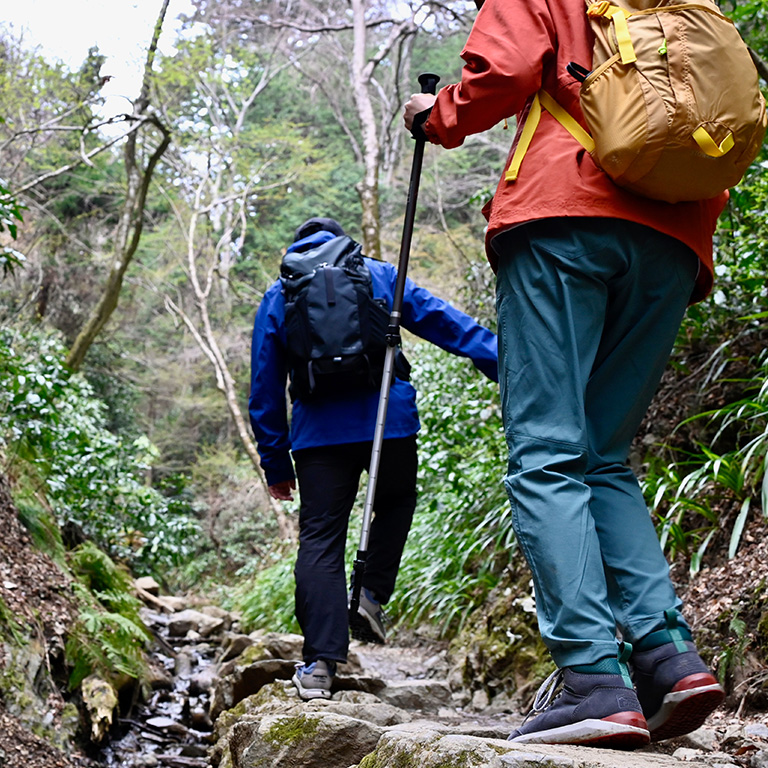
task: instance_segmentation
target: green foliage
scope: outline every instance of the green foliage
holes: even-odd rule
[[[0,367],[5,385],[0,393],[0,441],[7,472],[16,479],[22,504],[39,493],[47,499],[60,525],[83,532],[114,556],[143,571],[179,563],[189,555],[197,529],[188,508],[177,509],[165,497],[142,481],[142,474],[148,471],[157,451],[143,436],[126,445],[105,428],[105,409],[84,377],[69,374],[62,364],[64,351],[56,339],[38,332],[30,333],[23,340],[5,327],[0,330]]]
[[[75,595],[81,607],[77,621],[69,632],[65,648],[67,663],[71,670],[69,682],[70,688],[74,689],[88,676],[95,673],[106,679],[114,679],[120,674],[139,679],[145,668],[144,644],[150,637],[148,630],[140,623],[118,612],[105,610],[84,587],[76,585]]]
[[[4,600],[0,597],[0,637],[11,641],[18,646],[24,645],[28,640],[25,636],[15,614],[7,605]]]
[[[485,598],[516,551],[509,504],[502,483],[505,449],[498,397],[498,385],[486,379],[466,360],[450,355],[431,345],[421,343],[408,355],[414,367],[413,378],[419,394],[418,403],[422,428],[420,434],[419,502],[398,578],[398,588],[390,609],[393,615],[410,625],[428,622],[435,626],[441,636],[449,636],[460,630],[467,617]]]
[[[110,557],[91,542],[86,542],[73,549],[68,555],[68,562],[73,573],[78,579],[93,594],[99,597],[100,601],[112,609],[131,614],[130,618],[138,621],[138,610],[141,605],[140,601],[131,595],[133,578],[125,567],[117,565]]]
[[[681,426],[697,421],[705,421],[713,433],[709,445],[699,444],[696,452],[677,451],[673,462],[660,458],[654,460],[644,482],[644,491],[656,516],[661,543],[673,558],[680,552],[690,557],[690,569],[693,574],[700,569],[705,553],[715,534],[727,525],[729,529],[727,552],[729,559],[736,554],[750,511],[761,507],[763,517],[768,519],[768,355],[764,350],[756,363],[754,377],[741,382],[745,397],[716,409],[699,413],[683,421]],[[726,433],[734,446],[731,450],[715,450]]]
[[[270,564],[261,563],[257,573],[242,581],[232,589],[222,595],[224,607],[241,613],[243,625],[250,631],[257,629],[279,632],[298,632],[299,628],[294,615],[294,591],[295,587],[293,572],[295,557],[285,554],[281,557],[277,556],[270,558]]]
[[[22,204],[0,183],[0,234],[7,232],[14,241],[17,237],[17,222],[23,222],[22,210],[27,208]],[[8,276],[25,261],[24,255],[12,248],[3,245],[0,249],[0,267],[4,276]]]
[[[79,608],[79,615],[67,639],[66,648],[67,663],[71,668],[70,687],[75,688],[89,675],[95,673],[106,679],[113,679],[120,674],[139,679],[145,667],[144,645],[152,636],[141,620],[139,612],[142,604],[133,593],[131,575],[125,568],[117,564],[92,543],[86,541],[68,554],[69,567],[77,580],[74,591]]]
[[[29,533],[36,547],[47,554],[60,565],[66,565],[65,547],[58,524],[52,512],[44,508],[34,500],[27,500],[21,499],[16,502],[19,519]]]
[[[278,532],[275,518],[269,509],[265,488],[256,476],[251,461],[228,445],[215,448],[202,448],[189,468],[189,493],[194,499],[195,508],[205,523],[206,536],[188,562],[168,575],[169,582],[181,589],[198,589],[214,591],[222,584],[230,584],[234,578],[247,580],[273,560],[275,548],[279,551]]]
[[[746,623],[739,617],[737,611],[730,620],[728,628],[728,633],[731,641],[725,645],[718,657],[717,666],[717,673],[721,685],[725,685],[728,678],[732,676],[735,669],[744,664],[747,647],[750,641]]]

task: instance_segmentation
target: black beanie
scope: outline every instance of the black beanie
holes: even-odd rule
[[[336,236],[344,236],[345,233],[341,225],[334,219],[318,217],[314,217],[307,220],[296,229],[293,242],[296,242],[318,231],[326,231],[330,232]]]

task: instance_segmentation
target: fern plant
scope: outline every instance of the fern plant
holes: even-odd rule
[[[79,615],[69,634],[65,647],[67,661],[71,669],[69,684],[71,688],[77,687],[86,676],[96,673],[107,680],[122,674],[135,678],[140,677],[145,668],[145,646],[151,635],[140,617],[141,602],[132,593],[132,578],[126,569],[117,564],[91,542],[86,542],[68,554],[69,565],[77,581],[74,586],[74,594],[79,607]]]
[[[120,613],[106,610],[93,602],[93,598],[84,587],[76,585],[75,595],[82,607],[77,620],[69,633],[65,648],[66,660],[71,669],[69,687],[74,690],[88,675],[95,674],[111,681],[121,674],[138,679],[146,668],[144,648],[150,634],[143,625]]]

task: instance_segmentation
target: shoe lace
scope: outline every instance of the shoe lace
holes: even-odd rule
[[[536,694],[532,707],[523,720],[523,724],[533,715],[537,715],[549,707],[558,696],[560,691],[556,692],[560,685],[564,673],[562,669],[558,668],[548,676],[540,686]]]

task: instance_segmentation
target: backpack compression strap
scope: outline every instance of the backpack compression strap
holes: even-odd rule
[[[587,15],[592,18],[603,17],[608,18],[613,24],[619,54],[623,64],[628,64],[636,61],[637,59],[630,35],[627,20],[633,13],[610,3],[606,0],[592,3],[588,2]]]

